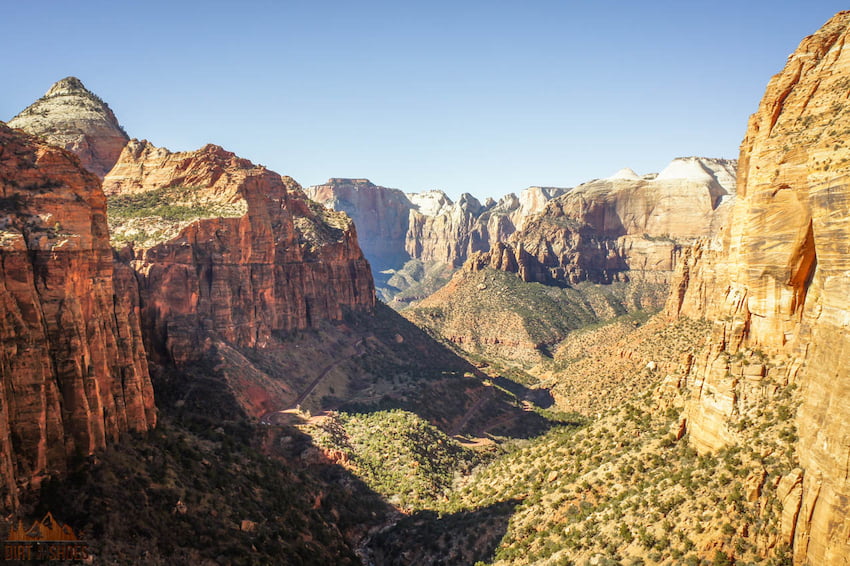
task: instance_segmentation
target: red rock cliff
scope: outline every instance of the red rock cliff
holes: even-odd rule
[[[16,505],[18,487],[36,486],[45,476],[64,470],[68,456],[92,453],[128,430],[145,430],[156,424],[154,401],[137,314],[133,301],[136,280],[120,270],[116,277],[106,218],[106,200],[97,177],[81,168],[78,158],[0,123],[0,346],[0,370],[3,386],[0,390],[0,465],[3,481],[0,504],[7,509]]]
[[[850,553],[847,520],[850,510],[850,370],[846,357],[850,347],[850,153],[846,141],[850,126],[850,12],[839,13],[815,34],[803,40],[782,71],[772,79],[741,145],[738,194],[726,231],[718,241],[697,249],[684,265],[669,306],[672,311],[718,320],[713,347],[693,371],[688,416],[692,440],[700,450],[714,449],[737,440],[731,421],[744,414],[752,399],[774,391],[776,384],[797,383],[801,402],[796,418],[798,433],[797,453],[802,470],[793,472],[779,485],[783,502],[783,537],[794,545],[795,563],[819,565],[845,564]],[[771,362],[742,367],[733,357],[762,351]]]
[[[149,348],[156,359],[184,363],[195,358],[213,336],[239,347],[261,347],[269,342],[274,332],[306,328],[321,320],[340,320],[345,308],[372,309],[376,300],[370,268],[358,245],[353,223],[344,214],[328,210],[306,198],[296,182],[238,157],[211,144],[195,152],[172,153],[144,142],[131,141],[104,182],[105,191],[110,195],[110,219],[116,234],[145,243],[135,248],[132,264],[139,276],[142,312]]]

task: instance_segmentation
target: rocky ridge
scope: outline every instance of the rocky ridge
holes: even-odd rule
[[[441,270],[441,266],[456,269],[473,253],[487,250],[496,242],[502,241],[524,225],[526,218],[542,210],[546,202],[566,190],[555,188],[531,187],[516,195],[512,193],[497,201],[490,199],[483,204],[473,196],[465,193],[456,203],[440,190],[410,193],[378,186],[364,179],[330,179],[327,184],[305,188],[309,197],[329,208],[346,212],[354,220],[365,254],[372,264],[379,292],[384,300],[391,301],[395,296],[420,283],[419,274]],[[428,291],[436,290],[426,285]]]
[[[551,284],[575,284],[581,281],[608,283],[641,277],[668,283],[683,249],[699,238],[714,234],[725,221],[734,192],[735,161],[692,157],[675,159],[657,176],[638,177],[632,170],[620,172],[606,179],[590,181],[547,203],[543,211],[528,218],[523,229],[513,234],[503,245],[495,246],[488,252],[471,257],[468,269],[480,269],[486,266],[517,273],[523,280]]]
[[[793,546],[795,564],[842,565],[850,553],[843,517],[848,516],[850,461],[848,409],[850,374],[842,355],[850,346],[846,303],[850,287],[847,241],[850,234],[850,155],[845,138],[850,129],[850,51],[845,47],[850,36],[850,12],[841,12],[801,43],[779,74],[772,78],[756,113],[751,118],[741,149],[737,199],[722,235],[695,248],[683,262],[668,309],[671,313],[716,319],[711,348],[697,361],[685,385],[689,398],[686,414],[692,443],[703,452],[736,444],[753,419],[755,405],[790,387],[797,389],[800,409],[790,416],[797,427],[799,468],[788,472],[778,485],[782,502],[782,538]]]
[[[123,252],[139,278],[143,319],[152,355],[181,364],[196,358],[212,336],[238,347],[261,348],[273,341],[273,334],[307,328],[322,320],[342,320],[344,308],[372,309],[375,299],[369,267],[360,250],[352,222],[346,215],[325,209],[306,198],[297,183],[211,144],[193,152],[173,153],[144,141],[130,141],[112,171],[104,178],[104,190],[110,197],[110,223],[116,234],[139,242]]]
[[[133,274],[114,262],[106,220],[106,200],[96,176],[80,167],[78,157],[0,123],[0,284],[0,343],[0,361],[4,386],[0,392],[0,460],[4,481],[0,500],[5,508],[16,507],[19,488],[36,488],[45,477],[63,472],[70,457],[100,449],[127,431],[144,431],[156,424],[156,413],[138,312],[138,292]]]
[[[75,77],[66,77],[53,85],[43,97],[28,107],[8,122],[9,126],[44,138],[49,143],[66,149],[78,155],[83,166],[101,178],[112,168],[129,138],[106,103],[90,91]]]

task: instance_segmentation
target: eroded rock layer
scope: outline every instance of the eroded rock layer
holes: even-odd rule
[[[691,245],[696,239],[714,233],[724,222],[734,190],[731,184],[735,173],[735,161],[703,158],[681,158],[675,160],[658,175],[645,178],[619,172],[610,178],[588,182],[547,203],[542,212],[528,218],[522,229],[511,236],[506,243],[472,259],[473,265],[516,272],[526,281],[575,284],[581,281],[607,283],[633,278],[637,272],[658,282],[668,282],[683,248]]]
[[[67,77],[54,84],[43,97],[25,109],[8,123],[9,127],[22,129],[27,132],[44,138],[49,143],[66,149],[78,155],[83,166],[101,178],[111,169],[129,138],[106,103],[87,89],[77,77]]]
[[[82,168],[77,157],[0,123],[0,338],[0,370],[3,386],[0,390],[0,467],[3,479],[0,495],[3,508],[15,507],[19,487],[37,486],[44,477],[64,470],[69,456],[90,454],[129,430],[144,431],[156,423],[153,395],[134,297],[137,293],[135,277],[113,264],[106,218],[106,200],[97,177]]]
[[[128,144],[114,168],[104,180],[104,189],[110,196],[110,220],[115,231],[142,244],[125,253],[139,276],[142,316],[150,352],[156,359],[184,363],[194,359],[217,339],[236,347],[260,348],[269,343],[274,333],[306,328],[321,320],[341,320],[344,309],[371,309],[376,301],[369,266],[358,246],[354,226],[347,216],[324,208],[306,198],[297,183],[211,144],[195,152],[176,153],[133,140]]]
[[[741,149],[737,200],[723,236],[696,249],[684,263],[669,306],[671,311],[717,320],[712,347],[691,373],[688,417],[692,441],[700,450],[711,450],[736,441],[736,429],[731,423],[740,421],[757,398],[769,396],[786,383],[797,384],[801,405],[796,416],[800,470],[792,470],[779,486],[783,500],[783,539],[793,544],[795,563],[825,565],[844,564],[850,553],[847,518],[850,513],[850,372],[845,357],[850,348],[850,308],[850,151],[845,143],[850,129],[850,48],[850,12],[841,12],[816,33],[804,39],[781,72],[771,80],[757,112],[751,118]]]
[[[434,290],[428,280],[430,273],[458,268],[473,253],[489,250],[494,243],[503,241],[523,226],[527,218],[541,211],[549,200],[563,193],[565,189],[532,187],[521,192],[519,196],[511,193],[497,201],[490,199],[483,203],[466,193],[455,203],[443,191],[433,190],[417,193],[408,193],[375,185],[364,179],[330,179],[326,184],[308,187],[305,191],[309,197],[331,209],[346,212],[355,222],[364,253],[372,265],[378,291],[384,300],[399,307]]]

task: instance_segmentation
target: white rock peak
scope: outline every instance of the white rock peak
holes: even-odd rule
[[[632,169],[627,167],[621,169],[614,174],[607,179],[609,180],[639,180],[642,178]]]

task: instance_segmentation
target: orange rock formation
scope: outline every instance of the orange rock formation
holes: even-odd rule
[[[186,220],[170,220],[158,209],[150,213],[159,228],[170,222],[176,225],[175,234],[158,242],[145,236],[148,246],[133,249],[131,263],[139,278],[142,317],[148,348],[155,359],[182,363],[196,358],[212,334],[237,347],[262,347],[270,341],[273,332],[307,328],[321,320],[341,320],[344,308],[371,309],[376,301],[368,262],[363,258],[351,220],[343,214],[327,210],[306,198],[296,181],[253,164],[211,144],[194,152],[173,153],[145,142],[131,141],[103,183],[107,195],[142,195],[165,189],[176,189],[197,213]]]
[[[744,412],[755,397],[773,394],[778,384],[797,383],[802,404],[796,417],[799,437],[798,452],[801,468],[782,481],[784,537],[794,545],[795,564],[843,565],[850,554],[847,519],[850,507],[850,369],[845,357],[850,350],[850,244],[850,149],[845,145],[850,127],[850,12],[841,12],[803,42],[789,58],[783,71],[771,79],[757,112],[752,117],[741,147],[737,201],[721,238],[700,247],[684,262],[668,308],[672,311],[717,320],[713,347],[697,365],[690,379],[691,398],[687,409],[692,441],[700,450],[711,450],[736,440],[729,422]],[[735,357],[748,356],[758,352],[759,363],[741,364]]]
[[[0,496],[4,508],[16,505],[18,486],[36,485],[46,475],[64,470],[67,457],[76,454],[89,454],[129,430],[144,431],[156,423],[153,395],[138,317],[131,298],[137,291],[134,278],[114,268],[106,218],[106,200],[96,176],[81,168],[77,157],[0,123],[0,348],[0,366],[4,385],[0,392],[0,467],[3,479]]]

